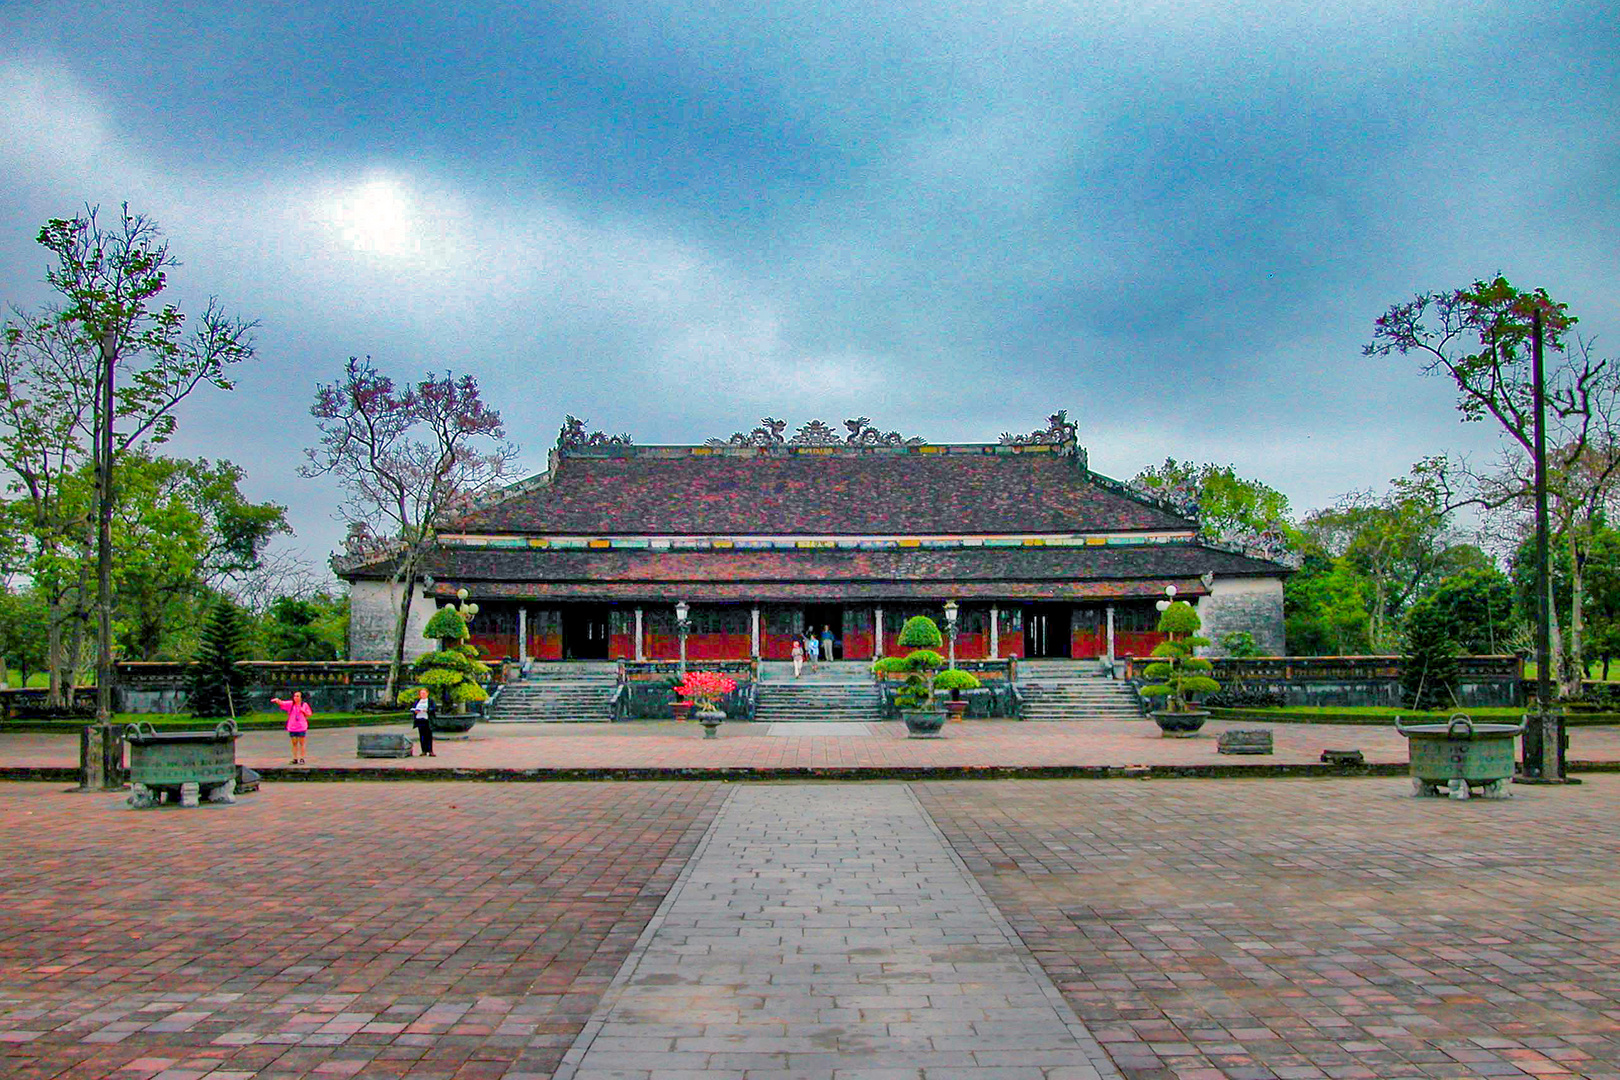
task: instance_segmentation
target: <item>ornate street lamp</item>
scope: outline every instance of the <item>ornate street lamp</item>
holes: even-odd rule
[[[679,671],[683,678],[686,674],[687,662],[687,637],[692,627],[688,617],[690,612],[690,605],[684,600],[676,603],[675,608],[677,629],[679,638]]]
[[[954,669],[956,661],[955,651],[958,632],[958,624],[959,608],[955,599],[946,601],[944,605],[949,643],[949,666]]]

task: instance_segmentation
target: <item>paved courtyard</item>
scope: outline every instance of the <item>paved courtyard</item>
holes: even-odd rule
[[[60,785],[0,783],[0,1076],[134,1080],[246,1080],[250,1076],[470,1078],[767,1076],[1059,1078],[1122,1075],[1132,1080],[1620,1075],[1620,777],[1600,773],[1571,788],[1516,788],[1512,801],[1415,800],[1401,778],[880,783],[271,784],[232,807],[123,811],[116,795],[65,795]]]
[[[1396,764],[1407,761],[1406,739],[1387,726],[1209,721],[1196,739],[1166,739],[1151,720],[1054,722],[966,721],[949,725],[942,740],[909,740],[900,721],[838,726],[840,733],[828,734],[828,725],[727,723],[718,739],[706,741],[696,723],[479,724],[465,740],[439,739],[437,758],[358,759],[355,738],[359,731],[410,731],[405,727],[316,729],[309,734],[308,768],[290,770],[331,776],[338,771],[491,769],[772,770],[1030,767],[1122,768],[1134,765],[1240,767],[1317,764],[1324,749],[1361,749],[1370,763]],[[0,767],[77,767],[77,735],[0,734]],[[1571,727],[1571,760],[1620,763],[1620,726]],[[275,731],[253,731],[240,736],[238,760],[263,770],[289,770],[286,735]],[[1274,734],[1275,754],[1244,758],[1216,753],[1217,736],[1222,730],[1267,726]]]

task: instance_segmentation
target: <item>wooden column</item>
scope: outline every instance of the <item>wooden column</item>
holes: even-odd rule
[[[874,608],[875,628],[874,657],[881,657],[883,653],[884,634],[883,619],[883,610],[880,605]]]
[[[518,609],[518,628],[519,660],[520,664],[526,663],[528,659],[527,648],[527,606],[520,605]]]
[[[634,660],[641,661],[645,659],[644,646],[643,609],[639,606],[634,609],[635,642],[634,647]]]
[[[752,657],[756,659],[761,656],[761,614],[758,605],[751,608],[751,637]]]
[[[999,659],[999,604],[992,604],[990,609],[988,659]]]
[[[1115,632],[1114,605],[1109,604],[1106,609],[1106,639],[1105,652],[1110,664],[1115,660]]]

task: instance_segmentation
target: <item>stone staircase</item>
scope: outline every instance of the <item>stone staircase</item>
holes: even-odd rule
[[[570,678],[558,673],[536,674],[508,684],[499,695],[488,717],[490,723],[576,722],[606,722],[612,719],[609,713],[609,699],[616,684],[613,665],[603,665],[603,672],[575,670]]]
[[[862,722],[879,720],[877,690],[871,682],[847,683],[815,682],[762,682],[757,686],[757,705],[756,720],[763,723],[782,722]]]
[[[1059,662],[1026,661],[1019,664],[1018,687],[1024,698],[1023,719],[1031,722],[1065,720],[1134,720],[1143,717],[1134,689],[1126,683],[1102,677],[1098,665],[1075,661]]]

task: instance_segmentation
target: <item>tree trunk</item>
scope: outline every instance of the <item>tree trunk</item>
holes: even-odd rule
[[[1564,661],[1563,638],[1557,613],[1551,577],[1549,574],[1547,596],[1549,631],[1549,658],[1550,670],[1549,675],[1554,684],[1552,689],[1555,697],[1563,693],[1564,680],[1561,673],[1565,666]]]
[[[404,586],[403,594],[396,623],[391,660],[385,690],[385,700],[392,703],[397,696],[399,677],[403,662],[404,639],[413,602],[414,586],[419,557],[413,555],[408,557],[401,569],[400,578]]]
[[[67,617],[64,611],[65,605],[57,598],[48,609],[47,655],[48,687],[46,701],[47,707],[55,708],[63,705],[63,652],[62,627]]]
[[[1565,677],[1560,688],[1560,697],[1578,696],[1581,691],[1586,667],[1582,649],[1583,641],[1583,555],[1579,548],[1577,530],[1571,528],[1569,542],[1572,571],[1572,581],[1569,655],[1570,661],[1565,670]]]

